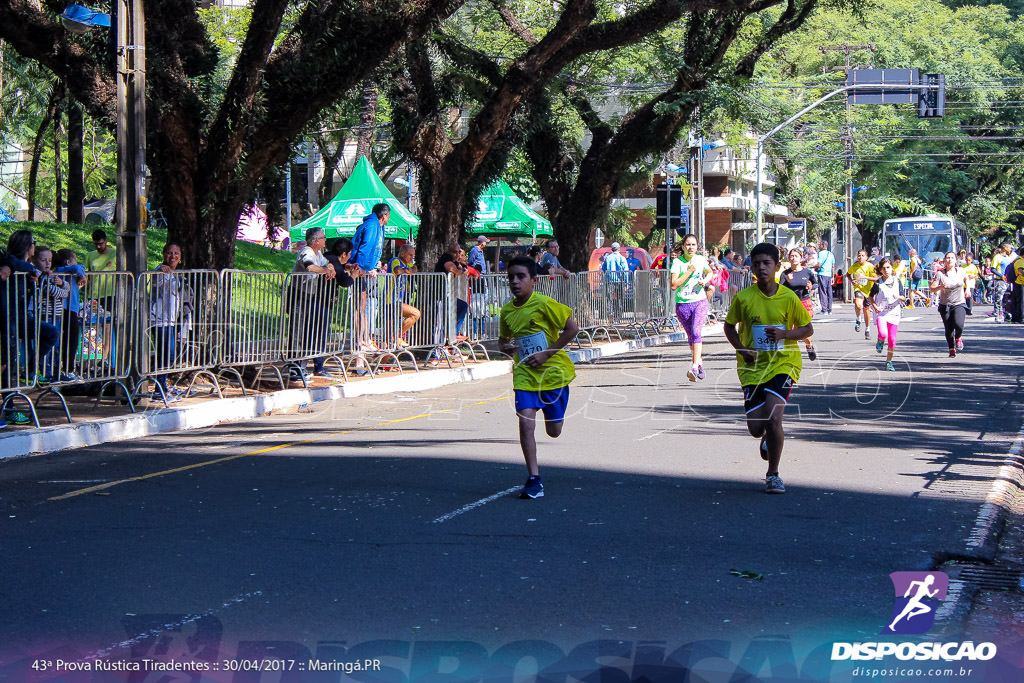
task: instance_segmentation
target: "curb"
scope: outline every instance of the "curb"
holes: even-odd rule
[[[220,424],[250,420],[278,411],[296,408],[306,404],[381,394],[424,391],[458,383],[467,383],[510,374],[512,370],[512,360],[487,361],[478,365],[409,373],[348,384],[304,389],[289,389],[251,396],[208,401],[194,405],[160,409],[93,421],[14,431],[0,435],[0,461],[10,458],[42,454],[139,438],[157,434],[206,428]],[[599,346],[568,351],[573,363],[590,362],[640,349],[684,341],[686,337],[681,331],[637,339],[612,342]],[[706,330],[705,335],[721,334],[721,326],[715,326]]]

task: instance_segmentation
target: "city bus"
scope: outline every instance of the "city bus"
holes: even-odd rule
[[[970,250],[970,243],[965,225],[947,216],[924,216],[890,219],[884,222],[882,233],[882,253],[891,257],[898,253],[904,261],[908,261],[910,248],[914,248],[926,266],[932,263],[936,257],[940,259],[949,251],[957,252],[961,249]]]

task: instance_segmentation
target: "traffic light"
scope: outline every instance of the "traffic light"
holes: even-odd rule
[[[656,190],[656,229],[677,229],[681,227],[682,200],[683,193],[680,185],[670,184],[660,184]]]
[[[945,74],[927,74],[922,76],[920,84],[930,86],[919,91],[918,106],[918,118],[933,118],[945,116]]]

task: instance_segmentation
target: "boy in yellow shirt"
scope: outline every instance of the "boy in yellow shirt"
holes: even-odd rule
[[[500,309],[499,347],[504,353],[514,354],[513,383],[521,446],[528,471],[528,478],[520,493],[520,498],[533,499],[544,496],[537,460],[535,432],[537,410],[543,410],[547,435],[555,439],[561,434],[569,393],[569,385],[575,376],[574,365],[563,348],[578,335],[579,329],[572,315],[572,309],[534,290],[537,279],[537,262],[526,256],[517,256],[509,262],[507,273],[512,300]]]
[[[803,365],[798,341],[813,335],[810,315],[793,291],[776,283],[772,275],[778,268],[778,252],[774,244],[760,243],[751,250],[751,271],[757,278],[756,283],[735,294],[725,321],[724,334],[737,352],[737,373],[744,392],[744,406],[749,434],[760,439],[760,455],[768,464],[765,480],[765,492],[771,494],[785,494],[785,487],[779,475],[779,468],[784,442],[783,413],[793,386],[798,380]]]
[[[868,261],[867,253],[864,249],[857,251],[857,261],[849,268],[848,275],[854,284],[855,326],[855,331],[860,331],[862,316],[865,326],[864,334],[866,339],[870,339],[871,322],[870,317],[870,307],[864,304],[869,297],[872,285],[878,280],[874,265]]]

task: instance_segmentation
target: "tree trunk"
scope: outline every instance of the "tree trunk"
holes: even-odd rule
[[[67,104],[68,132],[67,130],[68,148],[67,211],[67,223],[82,224],[84,217],[84,133],[83,114],[80,106],[68,97]]]
[[[344,150],[346,139],[342,137],[332,153],[328,144],[321,136],[317,136],[316,143],[324,163],[324,173],[318,186],[317,193],[320,207],[326,206],[333,197],[333,185],[338,163]]]
[[[32,157],[30,164],[27,196],[28,210],[28,221],[35,221],[38,173],[42,155],[45,136],[54,117],[57,99],[56,90],[50,93],[47,107],[34,139]]]
[[[376,122],[376,115],[379,98],[379,92],[373,80],[367,79],[363,84],[363,103],[360,114],[359,129],[357,140],[356,158],[357,160],[362,156],[370,157],[374,132],[373,128]]]
[[[59,107],[55,112],[55,116],[53,124],[54,171],[54,199],[55,213],[57,217],[57,221],[61,222],[63,215],[63,177],[61,159],[61,117]]]

